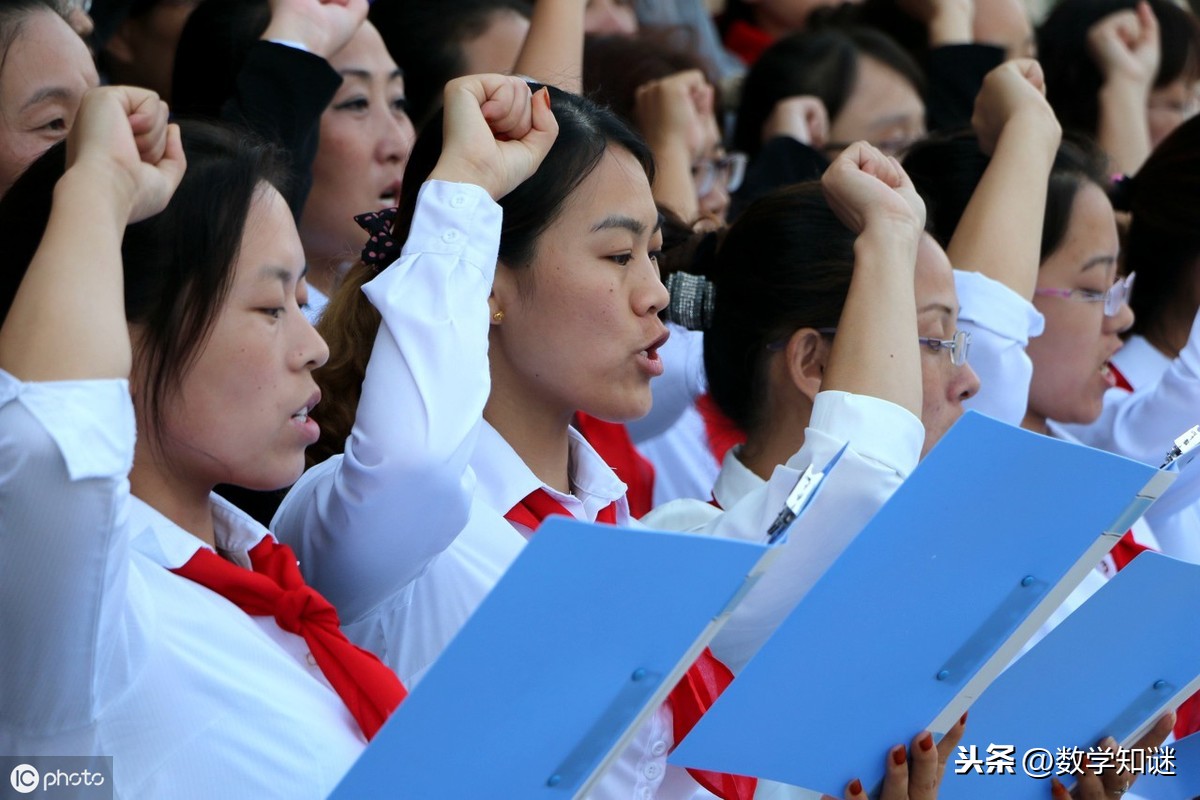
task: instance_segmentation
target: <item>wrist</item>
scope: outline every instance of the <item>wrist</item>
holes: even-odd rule
[[[69,167],[55,184],[53,206],[68,211],[77,209],[82,218],[109,222],[123,230],[127,224],[135,204],[136,188],[132,179],[121,170],[101,163],[81,159]]]
[[[1099,92],[1102,103],[1131,101],[1144,104],[1148,101],[1151,88],[1151,81],[1138,77],[1119,72],[1106,76]]]
[[[304,20],[292,19],[285,15],[280,18],[273,18],[260,39],[266,41],[273,41],[299,45],[310,53],[326,58],[330,57],[329,36],[325,30]]]
[[[909,276],[915,268],[916,253],[923,230],[916,220],[897,216],[881,216],[867,220],[862,231],[855,239],[854,250],[856,263],[875,263],[907,266]]]

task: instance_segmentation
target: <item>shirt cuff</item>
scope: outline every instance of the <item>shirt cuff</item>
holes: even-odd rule
[[[420,189],[413,221],[407,238],[401,252],[401,257],[421,253],[454,255],[478,268],[488,280],[492,279],[497,261],[502,219],[502,209],[482,187],[471,184],[429,180]]]
[[[123,379],[40,382],[23,382],[0,369],[0,408],[10,402],[19,402],[40,424],[55,443],[63,457],[71,480],[126,477],[132,466],[136,429],[133,409],[127,381]]]
[[[1025,344],[1032,338],[1042,334],[1044,327],[1044,317],[1031,303],[1005,285],[980,273],[963,271],[955,269],[954,274],[955,286],[960,306],[959,319],[969,321],[978,327],[989,330],[1004,338]]]
[[[909,411],[898,405],[878,398],[839,391],[822,391],[816,395],[808,427],[837,441],[848,443],[850,448],[863,457],[887,466],[902,477],[907,477],[917,465],[924,442],[925,431],[921,421]],[[818,469],[825,464],[817,463]]]

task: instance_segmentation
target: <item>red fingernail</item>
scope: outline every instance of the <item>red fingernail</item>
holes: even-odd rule
[[[959,724],[964,726],[967,720],[969,712],[964,712],[964,714],[960,717]]]
[[[922,751],[927,752],[933,747],[932,735],[930,733],[926,733],[924,737],[920,739],[918,743]]]
[[[1063,784],[1056,778],[1052,778],[1052,795],[1057,798],[1069,797],[1069,794]]]
[[[848,790],[851,795],[857,795],[862,793],[862,785],[860,779],[854,779],[849,785]]]
[[[907,751],[905,746],[902,744],[893,749],[891,755],[893,763],[897,766],[901,766],[905,764],[907,760]]]

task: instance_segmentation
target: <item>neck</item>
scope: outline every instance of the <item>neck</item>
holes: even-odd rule
[[[771,414],[767,423],[759,426],[756,431],[749,434],[746,442],[738,454],[738,459],[760,479],[769,480],[776,467],[785,463],[804,445],[805,433],[811,414],[811,405],[802,408],[780,409]]]
[[[1048,436],[1051,435],[1048,425],[1048,421],[1046,417],[1038,414],[1031,410],[1027,410],[1026,414],[1022,422],[1021,427],[1028,430]]]
[[[212,486],[192,485],[173,472],[168,465],[164,463],[147,437],[139,437],[135,446],[134,464],[129,476],[132,494],[155,509],[181,528],[200,539],[211,547],[216,547],[214,525],[209,499]]]
[[[574,412],[545,402],[524,389],[529,383],[506,371],[497,363],[502,360],[492,356],[492,390],[484,411],[484,417],[501,435],[542,483],[564,493],[571,493],[568,427]]]

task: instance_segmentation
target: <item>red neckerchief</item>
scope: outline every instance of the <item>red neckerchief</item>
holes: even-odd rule
[[[674,743],[680,743],[726,687],[732,682],[733,676],[729,669],[713,656],[709,648],[705,649],[669,694],[667,700],[672,710]],[[505,515],[510,522],[518,523],[534,531],[546,517],[557,514],[573,518],[570,512],[540,487],[531,493]],[[687,770],[701,786],[724,800],[752,800],[758,781],[753,778],[695,769]],[[597,517],[598,522],[615,524],[616,503],[604,508]]]
[[[354,645],[342,633],[336,611],[332,605],[303,581],[293,550],[267,536],[247,553],[254,569],[248,570],[231,563],[207,548],[200,548],[186,564],[171,571],[225,597],[251,616],[272,616],[283,630],[300,635],[308,646],[319,668],[347,707],[367,739],[371,739],[408,693],[397,676],[373,654]]]
[[[574,426],[627,487],[626,497],[631,515],[635,518],[641,518],[653,508],[653,497],[655,474],[654,465],[638,451],[624,425],[605,421],[579,412],[574,416]]]

